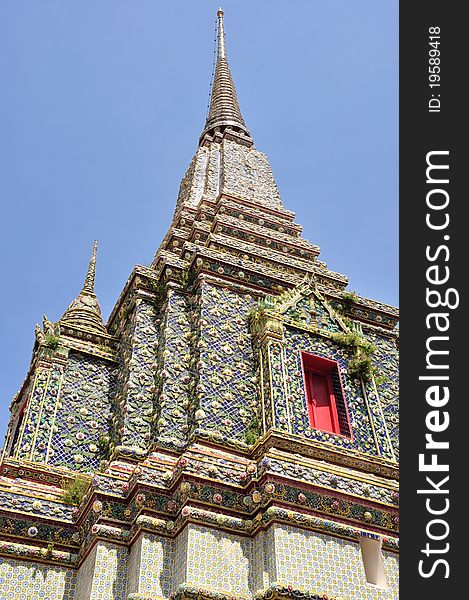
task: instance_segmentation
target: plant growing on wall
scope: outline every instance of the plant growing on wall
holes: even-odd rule
[[[244,436],[246,444],[252,445],[256,442],[260,435],[260,424],[257,416],[254,416],[249,424],[247,428]]]
[[[332,338],[337,344],[347,349],[352,356],[348,364],[348,373],[351,378],[361,379],[365,382],[370,381],[374,374],[374,369],[371,358],[376,349],[374,345],[369,342],[364,335],[356,330],[345,333],[333,333]]]
[[[85,494],[88,488],[90,482],[89,478],[83,475],[77,475],[73,480],[67,481],[62,481],[62,488],[63,490],[61,498],[63,502],[75,505],[79,505]]]
[[[353,291],[344,292],[341,299],[339,304],[336,306],[341,314],[345,314],[349,312],[353,306],[353,305],[357,303],[358,299],[358,295]]]
[[[110,438],[107,434],[101,433],[99,437],[98,443],[97,445],[100,458],[105,459],[109,458],[110,442]]]
[[[60,341],[58,336],[51,334],[50,334],[46,336],[46,346],[54,350],[58,348]]]

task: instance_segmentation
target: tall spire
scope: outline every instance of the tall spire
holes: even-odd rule
[[[98,242],[96,240],[93,245],[92,255],[89,262],[88,268],[83,287],[80,293],[72,302],[65,312],[59,322],[62,325],[85,330],[91,333],[107,333],[107,331],[102,318],[101,311],[94,289],[96,266],[96,259]]]
[[[201,143],[206,134],[212,135],[216,130],[223,131],[228,127],[246,137],[252,142],[251,137],[241,114],[234,85],[228,63],[226,55],[224,28],[224,12],[220,7],[217,13],[217,57],[209,110],[204,130],[200,138]]]

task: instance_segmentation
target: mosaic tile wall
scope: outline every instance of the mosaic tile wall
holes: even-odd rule
[[[255,538],[255,546],[253,556],[253,564],[252,562],[253,574],[254,590],[259,590],[267,588],[273,582],[277,582],[277,575],[275,555],[274,530],[271,526],[267,531],[260,531]]]
[[[192,586],[209,588],[249,597],[254,591],[254,574],[252,569],[254,550],[254,543],[252,539],[234,535],[199,526],[189,525],[189,530],[187,572],[187,583]]]
[[[398,597],[398,560],[396,555],[383,551],[385,568],[389,589],[381,590],[367,584],[359,544],[328,536],[283,525],[274,525],[265,532],[261,532],[253,539],[226,533],[202,526],[189,524],[174,542],[146,533],[141,539],[141,558],[138,568],[136,560],[129,570],[129,582],[138,580],[138,589],[130,582],[128,592],[167,598],[181,583],[249,597],[275,582],[324,594],[337,596],[344,600],[368,599],[379,600],[393,600]],[[130,570],[139,568],[133,575]]]
[[[129,379],[131,366],[132,348],[132,338],[135,326],[134,323],[134,313],[127,313],[124,318],[124,323],[120,332],[117,355],[119,360],[119,366],[116,376],[116,398],[115,409],[112,421],[112,428],[116,445],[121,443],[124,434],[125,406],[126,386]]]
[[[185,174],[180,187],[177,203],[177,207],[185,204],[196,207],[201,198],[215,200],[219,193],[231,194],[243,198],[248,196],[252,202],[278,209],[282,208],[281,198],[269,163],[266,155],[253,147],[249,148],[232,141],[225,139],[219,144],[213,143],[208,147],[199,147]]]
[[[128,550],[124,547],[99,543],[94,576],[93,589],[93,600],[125,600],[126,596],[126,581]]]
[[[168,597],[173,589],[172,574],[174,570],[175,556],[174,552],[175,546],[175,540],[163,538],[150,534],[142,534],[133,546],[129,560],[128,585],[128,593],[138,593],[150,596]]]
[[[367,584],[359,545],[353,542],[285,525],[274,524],[266,532],[261,532],[253,539],[216,530],[199,525],[190,524],[173,540],[145,533],[135,542],[129,556],[127,548],[100,541],[81,565],[78,575],[68,569],[0,558],[0,597],[14,600],[40,598],[47,600],[126,600],[128,594],[166,598],[182,584],[249,597],[276,582],[298,588],[339,597],[343,600],[353,600],[365,598],[372,600],[393,600],[398,597],[398,557],[392,553],[382,552],[389,589],[381,590]]]
[[[127,570],[128,552],[127,548],[99,542],[84,562],[79,571],[77,582],[77,591],[74,600],[126,600],[127,579]]]
[[[54,465],[67,466],[75,470],[93,471],[98,469],[101,458],[99,451],[99,440],[101,435],[109,431],[111,415],[111,408],[115,393],[113,374],[110,365],[104,361],[71,351],[69,355],[64,374],[54,425],[54,431],[49,456],[49,462]]]
[[[223,183],[222,192],[243,198],[248,195],[251,202],[279,209],[283,206],[271,168],[266,155],[253,147],[249,148],[233,141],[224,139],[221,144],[221,158],[222,170],[221,179]]]
[[[20,407],[22,407],[30,395],[33,387],[34,380],[32,379],[19,397],[17,401],[18,408],[15,413],[12,413],[9,420],[5,446],[5,455],[9,456],[14,454],[17,447],[17,443],[22,427],[24,417],[24,413],[20,416]]]
[[[33,387],[30,396],[20,435],[20,447],[16,453],[16,457],[37,462],[45,462],[47,457],[52,428],[54,424],[56,411],[58,407],[58,399],[63,379],[63,366],[59,364],[53,364],[50,368],[41,366],[36,369]]]
[[[50,600],[75,600],[76,578],[76,573],[70,570],[29,562],[0,558],[0,597],[4,600],[31,600],[35,599]]]
[[[215,166],[213,158],[219,159],[219,150],[213,146],[210,149],[205,147],[199,147],[188,168],[181,182],[176,205],[176,212],[184,204],[196,207],[201,199],[203,193],[207,194],[212,197],[216,197],[218,193],[218,160],[215,160]],[[205,180],[205,176],[206,170],[217,174]]]
[[[142,541],[143,535],[140,535],[131,546],[128,558],[127,588],[128,593],[137,593],[139,589],[139,578],[142,548]]]
[[[200,402],[199,410],[202,410],[200,427],[209,430],[215,430],[224,435],[244,440],[246,430],[259,409],[254,382],[254,369],[251,337],[248,327],[248,313],[255,300],[251,296],[238,294],[225,288],[206,285],[202,289],[200,320],[200,339],[199,382],[198,387]]]
[[[50,368],[41,367],[37,368],[26,414],[20,435],[20,446],[15,455],[20,458],[67,467],[77,471],[90,471],[98,469],[101,458],[99,451],[99,437],[109,429],[114,391],[113,373],[110,363],[73,351],[69,351],[66,365],[53,363]]]
[[[325,536],[317,533],[300,530],[284,525],[274,525],[275,535],[275,543],[276,575],[278,582],[330,595],[336,595],[344,600],[369,599],[389,600],[398,598],[398,560],[395,554],[383,552],[385,572],[388,582],[388,589],[382,590],[374,587],[366,582],[365,573],[359,545],[342,539]]]
[[[187,527],[181,532],[180,532],[175,541],[174,571],[173,572],[173,589],[177,589],[178,586],[186,582],[187,578],[188,551],[189,539],[189,528]]]
[[[93,548],[84,561],[81,566],[78,573],[76,585],[76,594],[74,600],[89,600],[91,594],[93,583],[96,558],[98,548],[96,544]]]

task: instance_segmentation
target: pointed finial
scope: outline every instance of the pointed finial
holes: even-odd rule
[[[217,32],[218,46],[217,53],[218,57],[222,58],[226,58],[225,46],[224,25],[223,20],[224,12],[220,6],[217,12],[218,23]]]
[[[96,269],[96,261],[98,242],[99,241],[95,240],[93,246],[92,255],[90,259],[87,274],[85,278],[83,289],[82,291],[94,294],[94,288]]]
[[[96,266],[96,259],[98,242],[96,240],[93,245],[92,255],[90,259],[87,273],[82,290],[80,293],[70,305],[58,323],[67,326],[86,330],[92,333],[108,333],[102,319],[100,307],[94,289]]]

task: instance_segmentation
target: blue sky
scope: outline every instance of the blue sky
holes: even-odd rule
[[[3,0],[0,4],[0,170],[2,288],[0,313],[3,342],[0,351],[0,435],[5,430],[10,402],[26,375],[34,339],[34,326],[45,314],[55,322],[81,288],[93,240],[99,239],[96,291],[106,320],[134,264],[149,264],[171,220],[180,181],[194,153],[205,120],[213,57],[217,1],[112,0]],[[304,225],[304,236],[322,248],[321,257],[330,268],[350,276],[350,288],[363,295],[392,304],[397,304],[398,138],[398,16],[397,1],[355,0],[239,1],[224,1],[228,56],[243,115],[258,148],[268,154],[285,206],[296,213],[296,221]]]

